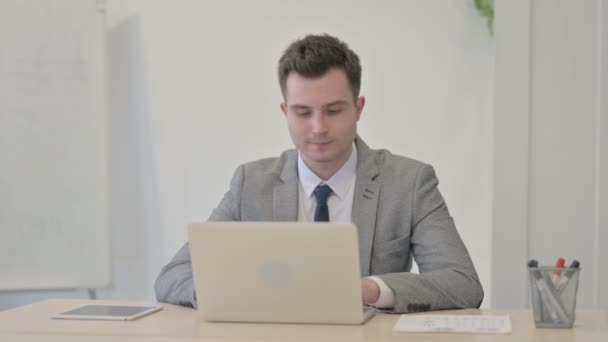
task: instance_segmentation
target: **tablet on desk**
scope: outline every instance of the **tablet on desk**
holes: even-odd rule
[[[60,313],[52,314],[50,317],[54,319],[79,319],[102,320],[133,320],[158,311],[163,308],[160,306],[143,306],[121,305],[85,305],[74,309]]]

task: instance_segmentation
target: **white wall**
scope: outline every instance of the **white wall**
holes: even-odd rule
[[[276,155],[292,146],[279,106],[281,99],[276,77],[276,63],[282,51],[291,41],[308,33],[326,32],[342,38],[359,54],[363,65],[362,94],[368,98],[358,131],[372,147],[381,147],[433,164],[441,181],[440,188],[474,261],[486,292],[486,306],[491,296],[490,273],[493,120],[492,116],[494,44],[485,22],[476,12],[471,1],[319,1],[123,1],[107,1],[112,155],[111,215],[115,278],[115,286],[100,293],[101,298],[153,299],[152,284],[159,270],[186,240],[186,226],[189,222],[205,220],[227,189],[230,177],[238,164],[251,160]]]
[[[496,43],[495,76],[494,130],[493,205],[491,290],[499,295],[492,298],[491,307],[521,308],[526,306],[527,300],[525,296],[528,288],[524,266],[528,257],[527,245],[528,205],[528,156],[530,87],[529,83],[530,65],[530,3],[526,0],[521,1],[496,1],[495,35]],[[522,294],[519,296],[508,295],[512,293]]]
[[[608,282],[601,267],[607,255],[602,248],[608,241],[606,208],[607,190],[605,173],[607,156],[608,84],[608,4],[602,0],[569,1],[539,0],[531,2],[499,2],[497,25],[496,147],[516,146],[521,154],[514,159],[506,150],[496,149],[495,189],[504,189],[495,193],[495,214],[494,237],[509,236],[511,243],[495,240],[493,264],[493,307],[520,307],[529,305],[525,259],[534,257],[547,266],[561,256],[570,261],[577,258],[582,264],[578,301],[578,308],[608,308]],[[514,52],[501,44],[515,37],[530,42],[528,46]],[[530,17],[529,23],[522,25],[522,17]],[[500,58],[523,56],[528,60]],[[511,166],[512,174],[500,168]],[[516,80],[512,78],[513,73],[520,75]]]

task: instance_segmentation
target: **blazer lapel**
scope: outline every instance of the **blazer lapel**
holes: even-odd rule
[[[380,185],[374,180],[379,172],[373,157],[374,154],[361,139],[357,136],[356,144],[359,157],[353,202],[352,221],[356,225],[358,230],[360,261],[360,269],[362,277],[369,275],[370,269],[372,246],[375,230],[375,225],[380,192]]]
[[[286,155],[284,164],[282,166],[282,170],[277,170],[280,174],[280,183],[274,187],[273,200],[273,220],[279,222],[288,222],[297,221],[298,203],[298,188],[297,165],[297,152],[291,150]]]

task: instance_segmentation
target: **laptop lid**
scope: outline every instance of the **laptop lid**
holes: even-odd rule
[[[189,243],[199,312],[206,321],[271,322],[348,324],[361,324],[369,315],[364,317],[361,297],[357,231],[355,225],[340,223],[288,223],[266,222],[208,222],[189,225]]]

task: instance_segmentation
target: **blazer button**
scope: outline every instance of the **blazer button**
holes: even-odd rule
[[[430,304],[410,304],[407,306],[407,310],[413,312],[419,312],[430,311],[431,308]]]

